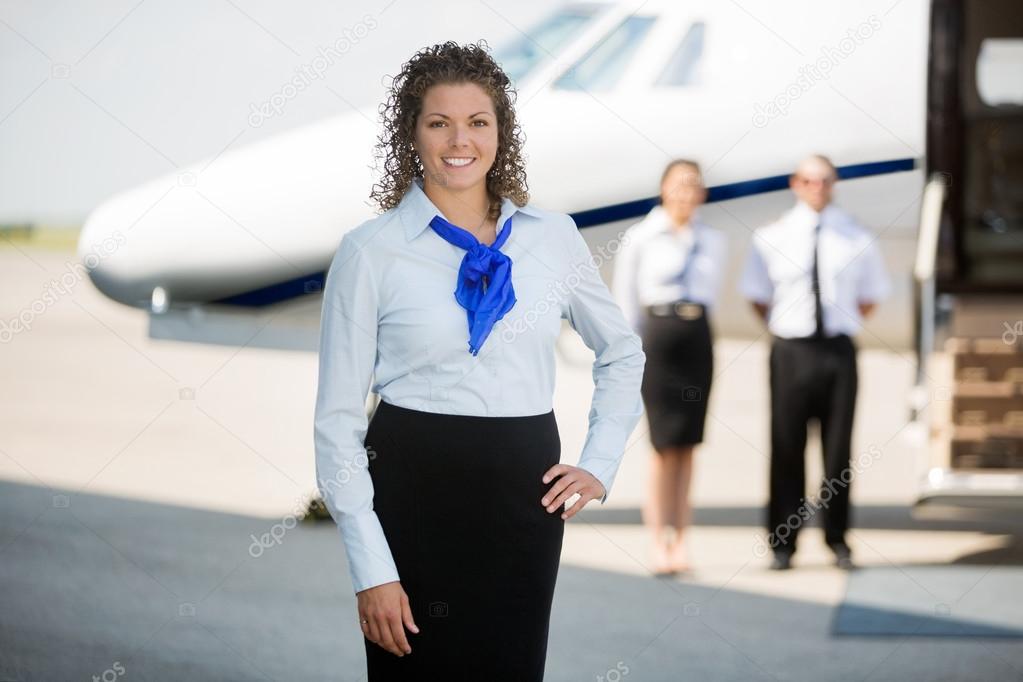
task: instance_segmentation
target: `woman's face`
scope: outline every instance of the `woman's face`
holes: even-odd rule
[[[486,176],[494,162],[498,149],[498,122],[490,96],[479,85],[472,83],[440,84],[432,86],[424,93],[422,110],[416,123],[414,146],[423,164],[425,182],[431,182],[451,190],[463,191],[486,181]]]
[[[706,192],[699,174],[695,168],[686,164],[680,164],[673,167],[665,178],[661,188],[661,202],[664,209],[678,225],[687,222],[695,210],[705,200]]]

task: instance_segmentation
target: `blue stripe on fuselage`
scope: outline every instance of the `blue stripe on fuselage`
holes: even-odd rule
[[[215,301],[213,303],[243,306],[259,306],[271,304],[299,296],[322,291],[327,271],[321,271]],[[646,198],[577,212],[571,214],[580,229],[612,222],[637,218],[645,215],[660,201],[658,196]],[[708,188],[707,203],[711,203],[768,193],[788,189],[789,175],[779,175],[716,186]],[[915,158],[893,160],[849,165],[838,168],[839,178],[843,180],[909,171],[917,167]]]

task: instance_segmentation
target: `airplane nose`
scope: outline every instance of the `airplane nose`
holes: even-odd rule
[[[159,312],[171,306],[211,302],[320,273],[326,269],[343,233],[374,215],[368,197],[374,179],[369,162],[376,137],[371,112],[354,112],[253,142],[146,183],[101,203],[89,216],[80,234],[78,251],[95,286],[107,296],[122,303]]]
[[[147,267],[146,250],[151,250],[154,245],[146,243],[147,249],[141,244],[143,235],[148,243],[153,235],[132,231],[148,214],[144,207],[147,203],[153,209],[169,194],[168,190],[158,191],[156,183],[149,184],[105,201],[90,214],[81,231],[78,246],[78,257],[87,269],[91,281],[106,296],[122,303],[138,307],[147,305],[148,293],[159,284],[157,275]]]

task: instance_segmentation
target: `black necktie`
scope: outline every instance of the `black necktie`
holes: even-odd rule
[[[820,224],[814,228],[814,248],[812,272],[812,288],[814,297],[815,313],[815,328],[814,337],[819,338],[824,337],[823,315],[820,288],[818,261],[819,261],[819,246]]]

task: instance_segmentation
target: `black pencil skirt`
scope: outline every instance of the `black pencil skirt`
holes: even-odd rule
[[[713,373],[713,345],[711,331],[705,308],[703,314],[695,319],[647,314],[642,332],[643,348],[647,358],[641,390],[650,430],[650,439],[654,449],[695,445],[702,442]]]
[[[438,414],[400,407],[381,401],[369,424],[365,442],[370,455],[369,471],[374,485],[374,507],[383,528],[420,633],[405,630],[412,652],[400,658],[365,638],[369,682],[450,680],[540,682],[544,675],[550,616],[564,533],[563,506],[549,514],[540,500],[556,481],[543,484],[542,475],[560,460],[560,440],[554,413],[517,417],[486,417]]]

